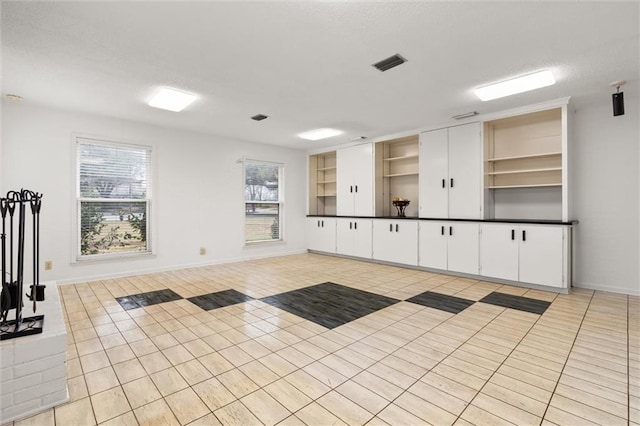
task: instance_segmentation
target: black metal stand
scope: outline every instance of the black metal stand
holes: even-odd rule
[[[2,218],[2,232],[0,236],[2,256],[1,268],[2,288],[0,295],[0,341],[27,335],[42,333],[44,320],[44,314],[22,319],[23,300],[25,239],[26,216],[27,204],[31,207],[33,230],[33,283],[31,287],[31,293],[26,295],[33,303],[33,311],[36,312],[36,301],[44,301],[44,286],[39,283],[39,215],[41,207],[42,195],[36,192],[22,189],[21,191],[9,191],[5,197],[0,199],[0,211]],[[14,215],[17,209],[18,216],[18,233],[14,236]],[[17,242],[17,251],[16,255],[17,267],[14,281],[14,242]],[[16,309],[15,320],[7,320],[8,314],[11,309]],[[6,226],[7,217],[9,221],[9,234],[7,239]],[[9,258],[9,271],[7,271],[7,254]],[[7,253],[7,243],[10,251]]]

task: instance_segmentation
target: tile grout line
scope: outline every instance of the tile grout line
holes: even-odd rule
[[[455,313],[454,316],[442,321],[438,324],[434,326],[429,330],[426,331],[419,336],[410,341],[402,346],[396,349],[394,352],[390,353],[383,358],[381,359],[384,359],[390,356],[390,355],[406,346],[408,344],[423,336],[430,331],[442,324],[455,317]],[[371,336],[371,335],[381,331],[392,327],[396,324],[407,318],[405,316],[405,318],[397,320],[385,327],[375,331],[377,332],[368,335],[359,339],[357,339],[350,343],[348,346],[352,344],[360,341],[367,337]],[[331,387],[331,389],[327,392],[326,392],[314,400],[313,400],[308,404],[300,408],[298,411],[300,410],[321,398],[321,397],[334,390],[338,387],[337,386],[335,387]],[[320,362],[320,360],[334,354],[338,351],[345,348],[347,346],[344,346],[334,351],[329,353],[323,357],[316,360],[313,361],[315,362]],[[242,404],[241,398],[236,398],[236,400],[229,403],[223,406],[216,408],[218,409],[222,408],[231,404],[235,402],[235,401],[239,401],[245,408],[251,412],[252,412],[243,402]],[[455,349],[442,360],[436,364],[433,368],[438,365],[438,364],[449,356],[454,352],[461,346],[465,344],[472,336],[464,342]],[[418,379],[414,381],[410,387],[414,384],[418,382],[423,377],[431,371],[432,370],[429,370],[423,375]],[[383,408],[383,409],[374,414],[374,417],[383,410],[400,396],[400,395],[397,397]],[[325,331],[322,333],[316,333],[315,335],[305,339],[300,340],[302,341],[306,341],[311,338],[321,334],[324,334],[326,331]],[[339,394],[349,400],[360,407],[361,406],[354,401],[353,401],[345,395]],[[295,344],[287,344],[281,341],[281,342],[287,345],[283,348],[283,349],[290,347],[300,342],[296,342]],[[260,388],[255,391],[251,392],[248,394],[243,396],[242,398],[243,398],[251,394],[256,392],[261,389],[263,389],[263,387],[258,387]],[[292,374],[293,374],[293,372],[300,370],[307,366],[306,365],[303,367],[298,368],[287,375]],[[423,311],[425,309],[429,307],[427,306],[419,305],[423,307],[422,308],[421,311],[417,311],[416,313],[419,312]],[[281,311],[291,314],[289,312],[277,307],[275,308],[277,308]],[[239,345],[232,342],[229,343],[233,343],[232,346],[237,346]],[[401,394],[401,395],[406,392],[408,388],[406,390],[405,388]],[[400,302],[406,301],[407,300],[398,300],[398,304]],[[507,309],[504,307],[500,307],[504,309],[501,313],[505,311]],[[183,347],[183,342],[179,342],[178,345],[182,345]],[[168,368],[175,368],[175,365],[172,364],[172,366]],[[229,329],[236,329],[239,327],[232,327]],[[345,336],[345,335],[339,332],[339,331],[335,331],[338,333],[344,336]],[[270,335],[273,333],[266,333],[263,335]],[[158,347],[158,351],[162,353],[162,350]],[[130,343],[130,342],[127,341],[126,343],[129,347]],[[230,314],[231,316],[235,317],[238,315]],[[490,324],[493,320],[490,322],[486,324],[485,327]],[[254,360],[258,361],[260,359],[258,358],[254,358]],[[351,380],[353,378],[347,377],[347,380]],[[259,299],[254,299],[256,298],[253,299],[264,303]],[[234,366],[234,369],[239,369],[239,367]],[[118,379],[121,387],[123,385],[121,384],[119,378]],[[208,311],[203,309],[203,312],[210,312]],[[214,350],[217,354],[219,351],[214,349]],[[165,400],[165,396],[162,396],[162,399]],[[252,338],[247,341],[254,340],[254,338]],[[173,412],[173,411],[169,405],[168,405],[171,411]],[[367,408],[361,407],[364,409],[368,412],[369,411],[365,409]],[[186,300],[186,298],[182,298],[181,300]],[[273,316],[277,316],[277,314],[271,316],[271,319]],[[95,293],[92,288],[92,292],[93,292],[95,296]],[[478,302],[479,301],[474,301],[474,304]],[[328,332],[334,329],[330,329],[329,328]],[[501,314],[499,314],[493,319],[496,320],[494,319]],[[482,330],[481,328],[476,334]],[[189,388],[192,388],[191,384],[190,386],[189,384]],[[199,395],[197,395],[199,399],[201,399]],[[88,314],[85,307],[85,312]],[[188,329],[189,328],[185,326],[184,328]],[[343,358],[338,355],[335,355],[341,358]],[[363,372],[367,369],[362,369]],[[381,378],[382,380],[386,380],[387,379]],[[170,334],[172,333],[168,331],[166,331]],[[147,338],[149,338],[150,340],[150,338],[147,334]],[[138,357],[136,354],[136,359],[138,359]],[[394,370],[396,369],[392,367],[388,367],[394,369]],[[121,334],[120,330],[117,331]],[[380,360],[381,361],[376,361],[376,363],[382,361]],[[266,304],[268,305],[273,307],[272,305]],[[131,318],[134,320],[135,322],[135,318]],[[273,336],[273,337],[277,339],[277,337]],[[201,339],[201,336],[197,338]],[[295,413],[291,413],[292,416]],[[247,301],[243,302],[241,303],[247,303],[245,302]],[[308,321],[310,320],[302,319]],[[271,351],[273,352],[271,353],[277,353],[275,352]],[[443,408],[438,406],[438,408]],[[261,308],[256,308],[259,309],[263,309]],[[290,362],[286,360],[285,358],[285,361]],[[495,305],[493,306],[497,306],[499,305]],[[104,348],[102,349],[106,351]],[[222,385],[226,388],[226,386]],[[212,412],[214,415],[216,414]],[[365,344],[367,343],[362,342]],[[112,364],[109,365],[113,366]],[[264,366],[267,368],[269,367]],[[150,378],[150,375],[146,375],[149,376]],[[431,290],[426,290],[429,291]],[[229,305],[232,306],[234,305]],[[392,306],[394,305],[389,305]],[[143,308],[145,307],[140,307]],[[365,317],[360,317],[363,318]],[[314,321],[309,321],[312,322]],[[295,336],[298,337],[300,336]],[[280,377],[283,378],[285,377]],[[126,393],[125,396],[126,398]],[[133,412],[133,407],[132,410]],[[95,416],[95,411],[94,414]],[[134,414],[135,416],[135,411]]]
[[[597,292],[593,291],[590,297],[587,305],[582,316],[580,323],[568,352],[557,380],[548,403],[542,418],[543,422],[555,394],[556,396],[556,390],[559,384],[576,342],[583,325],[588,312],[590,308],[596,293]],[[560,411],[565,411],[559,408],[558,408]]]
[[[409,390],[410,388],[420,381],[435,368],[467,342],[495,320],[495,318],[504,312],[508,308],[500,307],[503,310],[498,314],[490,321],[471,336],[459,345],[451,352],[445,356],[442,360],[439,361],[425,373],[417,379],[415,379],[413,383],[402,390],[400,394],[386,405],[373,416],[375,417],[385,409],[395,402],[400,396],[407,392],[411,393]],[[442,321],[438,324],[423,333],[419,336],[402,346],[397,349],[383,358],[384,359],[392,355],[399,350],[405,347],[405,346],[423,336],[439,326],[454,318],[458,314],[454,314],[453,316],[449,318]],[[437,407],[453,415],[454,414],[441,407],[434,404]],[[418,416],[412,413],[409,413],[425,421],[428,421]],[[457,398],[455,395],[452,395],[445,391],[442,391],[448,394]],[[424,307],[424,309],[436,309],[434,308]],[[459,416],[460,415],[456,416],[456,421],[458,420]],[[395,370],[395,368],[391,367],[390,368]],[[391,326],[385,327],[385,329]],[[456,380],[450,379],[448,379],[454,381]],[[438,374],[437,372],[433,374]],[[400,408],[404,410],[401,406]],[[381,379],[385,380],[384,378]],[[370,373],[375,374],[376,373]]]
[[[544,314],[538,316],[538,318],[530,326],[520,340],[516,343],[514,347],[495,370],[492,373],[482,386],[476,393],[466,406],[464,410],[458,415],[456,421],[460,419],[462,415],[469,405],[471,405],[478,395],[481,394],[484,388],[490,381],[497,372],[504,364],[527,336],[531,330],[541,319]],[[509,405],[533,415],[537,417],[535,414],[521,408],[515,406],[509,403],[503,402],[508,405]],[[494,413],[489,413],[495,416],[501,418],[498,414]],[[498,318],[497,316],[488,324],[490,324]],[[541,418],[541,424],[544,419],[544,414]],[[550,401],[553,396],[553,391],[551,394]],[[505,312],[509,308],[505,308],[503,312]],[[502,420],[509,421],[507,418]],[[545,412],[546,415],[546,409]]]

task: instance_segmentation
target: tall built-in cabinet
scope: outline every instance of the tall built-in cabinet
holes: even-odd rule
[[[375,144],[375,208],[376,216],[396,216],[397,212],[392,203],[395,197],[411,201],[405,211],[405,217],[418,217],[419,197],[419,137],[415,135],[381,142]]]
[[[480,122],[425,132],[420,134],[420,180],[419,184],[420,192],[420,217],[429,218],[453,218],[482,219],[481,184],[481,151],[482,143]]]
[[[427,131],[416,135],[349,147],[326,153],[311,155],[309,163],[309,214],[317,217],[308,217],[309,249],[484,278],[566,291],[571,285],[572,265],[571,245],[574,222],[570,216],[568,169],[569,127],[568,98],[545,104],[494,114],[483,121]],[[397,213],[391,202],[397,197],[412,201],[406,209],[406,218],[395,218]]]
[[[373,145],[369,143],[337,149],[337,191],[337,216],[373,216],[373,186],[374,182],[373,178],[374,174],[373,169]]]

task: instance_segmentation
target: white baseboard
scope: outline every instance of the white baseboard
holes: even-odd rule
[[[306,249],[302,250],[297,250],[286,252],[281,252],[270,254],[266,254],[255,256],[245,256],[234,258],[230,258],[187,264],[173,265],[165,267],[148,268],[114,273],[86,276],[67,279],[57,279],[58,285],[64,285],[111,279],[140,275],[162,272],[202,267],[231,263],[267,258],[294,255],[307,253]]]
[[[640,296],[640,287],[634,289],[625,287],[619,287],[594,283],[582,283],[574,282],[572,287],[591,290],[623,294],[636,296]]]

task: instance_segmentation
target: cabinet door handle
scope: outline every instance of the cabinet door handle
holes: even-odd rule
[[[350,186],[350,192],[353,193],[353,186]]]
[[[444,179],[442,179],[442,188],[446,188],[446,180]]]
[[[357,222],[354,222],[354,229],[357,230]]]
[[[320,220],[318,220],[317,223],[317,227],[320,227]]]
[[[513,228],[511,231],[511,240],[515,240],[515,231]]]
[[[350,222],[350,229],[352,229],[352,222]]]
[[[395,231],[398,232],[399,230],[399,226],[397,223],[395,226]]]
[[[522,241],[526,241],[526,230],[523,230],[522,233]]]
[[[454,186],[454,180],[452,177],[450,180],[450,187],[453,188]]]
[[[441,226],[441,235],[445,235],[445,226]]]
[[[393,224],[390,224],[390,232],[393,232]]]
[[[452,232],[452,226],[449,226],[449,235],[452,236],[453,235]]]
[[[323,219],[321,222],[321,226],[324,227],[324,222]]]
[[[358,187],[359,186],[355,185],[355,190],[356,194],[358,191]]]

